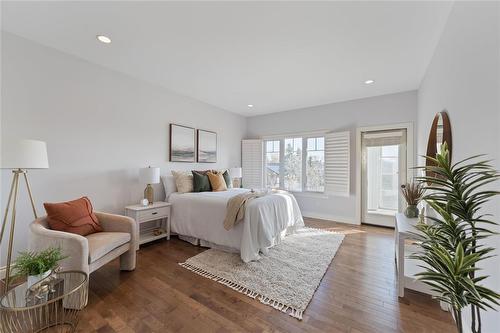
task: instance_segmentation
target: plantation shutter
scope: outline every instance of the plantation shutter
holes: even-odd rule
[[[350,192],[350,131],[345,132],[327,133],[325,136],[325,192],[329,194],[348,196]]]
[[[244,188],[248,188],[259,189],[263,188],[263,140],[242,140],[242,184]]]

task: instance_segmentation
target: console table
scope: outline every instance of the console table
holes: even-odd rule
[[[418,222],[418,218],[409,218],[401,213],[397,213],[395,217],[395,257],[397,273],[398,295],[400,297],[404,297],[404,289],[406,288],[432,295],[433,293],[428,286],[416,278],[415,274],[423,270],[418,265],[418,261],[414,259],[409,259],[408,256],[413,253],[418,252],[419,248],[418,245],[408,244],[407,240],[415,240],[413,233],[419,233],[415,227]]]

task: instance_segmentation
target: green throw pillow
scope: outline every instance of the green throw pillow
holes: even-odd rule
[[[204,173],[192,170],[193,178],[193,191],[195,192],[199,192],[210,191],[212,190],[210,182],[208,177],[206,174],[206,172]]]
[[[223,177],[225,181],[227,188],[231,188],[232,187],[231,184],[231,179],[228,171],[227,170],[223,173]]]

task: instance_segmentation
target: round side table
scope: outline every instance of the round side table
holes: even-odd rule
[[[0,299],[0,332],[25,333],[52,332],[65,333],[74,332],[78,323],[80,311],[86,306],[88,298],[88,278],[84,272],[76,271],[65,271],[54,273],[36,284],[30,288],[24,283],[12,289]]]

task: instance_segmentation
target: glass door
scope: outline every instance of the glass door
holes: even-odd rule
[[[362,223],[394,227],[394,216],[397,212],[402,210],[403,203],[400,194],[400,187],[406,180],[406,171],[407,167],[406,154],[406,129],[398,129],[399,130],[365,132],[362,134]]]

